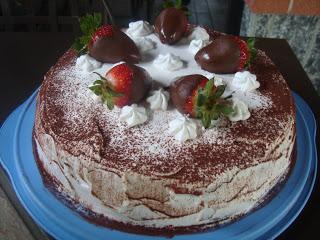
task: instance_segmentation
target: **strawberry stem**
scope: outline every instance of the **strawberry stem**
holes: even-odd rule
[[[248,51],[250,55],[248,60],[245,64],[245,68],[249,68],[250,66],[255,60],[257,53],[257,51],[254,46],[255,44],[255,38],[248,38],[247,43]]]
[[[96,74],[101,78],[92,83],[94,84],[88,88],[95,94],[101,98],[104,104],[106,104],[109,110],[112,110],[114,107],[114,102],[115,98],[122,96],[122,94],[114,91],[111,85],[106,78],[105,78],[100,74],[96,72],[92,72]]]
[[[220,116],[224,115],[228,115],[232,113],[233,109],[229,100],[226,99],[231,97],[229,96],[226,98],[221,98],[224,92],[226,87],[225,85],[215,86],[214,83],[214,78],[209,80],[203,88],[199,88],[197,97],[196,106],[196,117],[201,119],[202,124],[205,128],[209,128],[212,120],[217,120]]]
[[[188,9],[184,4],[183,6],[182,0],[173,0],[175,1],[169,0],[165,0],[162,5],[162,6],[164,9],[169,8],[175,8],[181,10],[183,10],[184,11],[186,15],[190,15],[189,11],[188,13]]]
[[[102,17],[100,13],[95,13],[91,14],[88,14],[84,16],[79,19],[80,28],[83,34],[83,35],[77,38],[73,44],[72,47],[73,48],[80,54],[87,52],[87,48],[92,36],[95,32],[101,25],[102,21]]]

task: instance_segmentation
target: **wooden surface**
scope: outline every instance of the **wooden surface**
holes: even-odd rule
[[[0,124],[5,120],[6,116],[16,108],[20,104],[41,84],[43,76],[56,61],[68,48],[71,44],[73,39],[73,35],[69,33],[0,33],[1,42],[0,47],[1,58],[0,59],[0,76],[1,81],[0,96]],[[303,69],[286,41],[278,39],[258,39],[257,43],[257,47],[265,51],[271,58],[279,68],[284,77],[287,81],[291,89],[297,93],[306,100],[315,113],[319,127],[320,115],[320,99]],[[320,224],[320,198],[319,181],[317,180],[315,189],[306,207],[296,220],[278,239],[312,239],[318,231]],[[42,232],[24,210],[15,195],[3,170],[0,166],[0,186],[6,194],[6,197],[0,199],[0,209],[8,210],[8,206],[13,206],[20,215],[15,215],[18,221],[24,222],[34,239],[48,239],[48,236]],[[0,213],[0,223],[4,221],[12,221],[4,215]],[[319,132],[318,130],[317,144],[319,147]],[[7,239],[2,236],[0,232],[0,239]],[[22,230],[16,234],[24,234]],[[6,199],[11,199],[9,204]],[[6,238],[9,239],[20,239],[18,238]],[[27,239],[22,235],[23,239]]]

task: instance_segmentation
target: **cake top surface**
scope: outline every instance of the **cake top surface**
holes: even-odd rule
[[[131,171],[156,178],[163,177],[180,179],[182,182],[197,181],[209,182],[215,175],[233,167],[244,168],[251,166],[268,159],[268,145],[277,144],[287,129],[294,116],[294,106],[290,91],[284,79],[270,59],[263,52],[259,50],[255,63],[249,71],[256,75],[261,87],[251,92],[236,91],[230,87],[225,90],[245,102],[249,108],[252,117],[244,121],[233,122],[223,119],[216,123],[220,126],[207,129],[199,129],[199,137],[182,143],[175,140],[168,130],[170,121],[179,117],[179,113],[170,105],[167,111],[157,110],[152,111],[144,100],[140,105],[146,107],[149,119],[146,123],[130,128],[124,123],[119,121],[120,109],[109,110],[101,103],[92,98],[92,92],[87,88],[98,78],[91,72],[84,72],[76,66],[77,53],[73,50],[68,50],[59,60],[47,74],[40,91],[38,103],[42,112],[40,116],[47,133],[51,135],[61,148],[68,152],[85,160],[94,162],[91,167],[105,168],[117,173]],[[201,69],[194,60],[194,55],[188,51],[189,43],[186,39],[173,46],[165,45],[160,42],[154,33],[147,36],[156,44],[155,48],[142,55],[142,61],[137,65],[146,69],[156,83],[154,89],[161,85],[165,87],[169,86],[176,77],[191,74],[201,74],[209,78],[216,75]],[[153,61],[161,54],[165,56],[168,52],[182,59],[183,67],[175,71],[160,70]],[[95,71],[103,75],[115,64],[104,64]],[[229,87],[234,74],[219,75]]]

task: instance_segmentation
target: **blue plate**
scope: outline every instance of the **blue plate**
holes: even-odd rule
[[[71,210],[53,196],[44,186],[32,152],[32,130],[33,129],[37,90],[27,101],[13,112],[4,123],[0,131],[0,163],[7,172],[17,195],[27,211],[40,226],[51,235],[57,239],[131,239],[163,239],[159,237],[145,236],[112,230],[89,223],[75,212]],[[264,207],[233,223],[217,229],[201,233],[175,236],[174,239],[190,239],[194,240],[217,239],[266,239],[275,238],[291,224],[304,207],[310,195],[315,182],[317,161],[315,141],[316,125],[313,113],[303,99],[293,93],[295,99],[297,111],[297,138],[298,154],[295,166],[288,180],[278,195]]]

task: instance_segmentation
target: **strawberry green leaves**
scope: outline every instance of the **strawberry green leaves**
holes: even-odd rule
[[[80,28],[83,33],[87,35],[92,35],[100,26],[102,22],[102,17],[100,13],[93,13],[92,15],[88,14],[80,19]]]
[[[176,0],[174,1],[170,0],[166,0],[165,2],[164,0],[163,7],[164,8],[169,8],[173,7],[179,9],[181,9],[183,7],[182,2],[182,0]]]
[[[245,65],[246,70],[254,61],[256,57],[257,53],[257,51],[254,46],[255,44],[255,38],[248,38],[247,43],[247,47],[250,54],[250,56],[248,60]]]
[[[169,8],[175,8],[179,10],[182,10],[186,15],[190,15],[190,14],[187,7],[184,4],[183,6],[182,0],[173,0],[175,1],[169,0],[167,0],[163,2],[162,6],[164,9]]]
[[[216,87],[214,84],[214,79],[210,79],[203,88],[198,89],[198,92],[196,106],[196,117],[201,120],[202,124],[205,128],[209,128],[212,120],[216,120],[222,115],[228,115],[232,113],[233,109],[230,101],[227,100],[227,98],[221,98],[224,92],[226,87],[225,85],[221,85]]]
[[[92,36],[97,30],[101,25],[102,21],[102,17],[100,13],[93,13],[92,15],[88,14],[84,16],[79,19],[80,27],[81,30],[83,34],[84,35],[76,39],[72,46],[75,50],[79,52],[80,54],[88,50],[87,49],[87,48]]]
[[[115,104],[114,102],[115,98],[122,96],[122,94],[120,93],[115,92],[112,88],[112,87],[109,83],[106,78],[103,77],[103,76],[96,72],[93,72],[96,74],[101,78],[97,80],[93,83],[93,85],[88,88],[95,94],[100,97],[101,97],[103,103],[107,106],[109,110],[112,110],[113,109]]]

